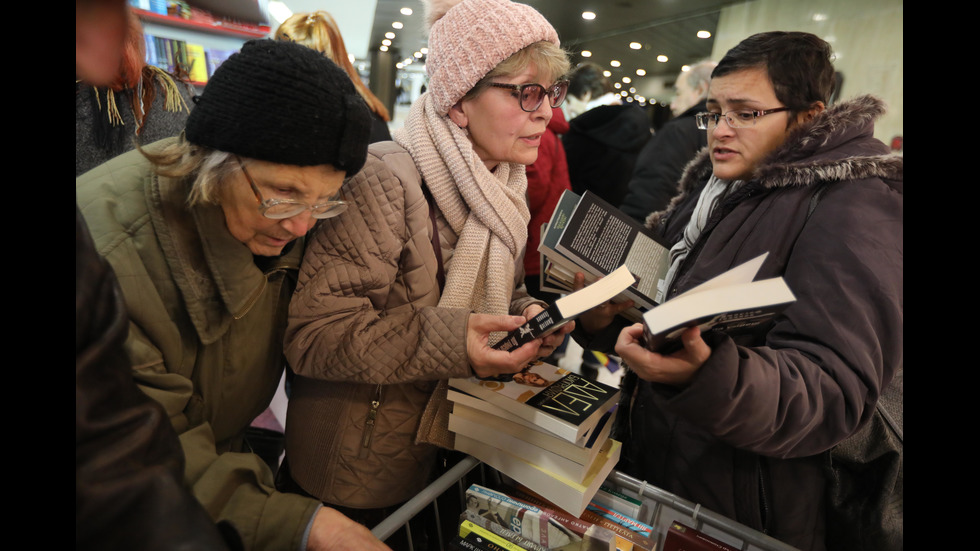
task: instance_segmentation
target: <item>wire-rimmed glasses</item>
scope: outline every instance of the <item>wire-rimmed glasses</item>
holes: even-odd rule
[[[311,211],[312,216],[317,219],[331,218],[345,211],[348,205],[346,201],[338,199],[340,192],[329,200],[312,206],[304,202],[290,199],[264,199],[254,181],[248,172],[243,161],[236,155],[239,166],[248,181],[259,204],[258,208],[261,214],[267,218],[280,220],[296,216],[307,210]]]
[[[716,127],[723,115],[730,128],[742,128],[754,126],[758,118],[770,114],[790,110],[790,107],[779,107],[766,110],[735,110],[724,113],[703,112],[695,115],[697,128],[703,130],[708,130]]]

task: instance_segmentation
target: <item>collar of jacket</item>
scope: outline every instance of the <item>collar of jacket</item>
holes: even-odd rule
[[[819,182],[845,181],[876,177],[888,183],[901,194],[903,190],[903,156],[890,153],[886,145],[873,138],[874,123],[885,111],[884,103],[874,96],[866,95],[830,107],[815,117],[811,123],[797,128],[790,132],[783,144],[769,155],[759,166],[750,181],[759,182],[766,189],[777,189],[787,187],[806,187]],[[666,210],[651,214],[646,221],[647,226],[656,227],[688,194],[698,190],[711,174],[712,170],[708,148],[703,148],[687,165],[680,180],[679,191]]]
[[[203,344],[211,344],[223,335],[232,321],[245,315],[263,291],[270,273],[285,269],[297,270],[304,246],[295,246],[275,262],[264,273],[255,264],[251,251],[228,231],[221,208],[216,205],[199,205],[189,208],[185,205],[191,182],[187,179],[177,180],[164,177],[151,176],[150,216],[173,278],[182,295],[186,309]]]

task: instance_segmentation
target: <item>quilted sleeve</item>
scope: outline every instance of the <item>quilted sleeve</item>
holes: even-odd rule
[[[295,372],[306,377],[337,381],[387,384],[471,375],[464,347],[468,310],[437,308],[439,294],[428,207],[412,160],[405,152],[385,155],[370,154],[365,168],[345,184],[345,194],[353,203],[342,215],[321,222],[311,236],[291,306],[285,341],[285,354]],[[394,165],[401,178],[386,163]]]

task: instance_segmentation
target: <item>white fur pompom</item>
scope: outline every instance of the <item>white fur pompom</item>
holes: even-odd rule
[[[432,26],[453,7],[464,0],[424,0],[426,30],[431,29]]]

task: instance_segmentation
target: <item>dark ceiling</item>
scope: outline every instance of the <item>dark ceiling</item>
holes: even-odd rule
[[[747,0],[523,0],[540,12],[556,27],[563,47],[572,54],[573,64],[586,60],[579,54],[584,49],[592,52],[591,61],[608,68],[613,74],[613,81],[629,75],[636,83],[643,80],[635,74],[637,69],[645,69],[647,78],[654,76],[676,77],[682,66],[710,57],[721,8]],[[425,46],[423,6],[419,0],[378,0],[370,45],[371,50],[378,48],[387,31],[396,32],[396,37],[392,43],[392,50],[401,59],[408,58]],[[581,18],[584,11],[594,11],[596,18],[590,21]],[[712,36],[706,39],[697,37],[697,31],[708,30]],[[399,13],[402,7],[410,7],[414,12],[410,17]],[[392,21],[402,22],[405,26],[400,31],[391,28]],[[610,60],[618,60],[621,64],[619,68],[610,67]],[[630,48],[630,42],[638,42],[642,48],[634,50]],[[657,55],[666,55],[669,61],[657,62]]]

